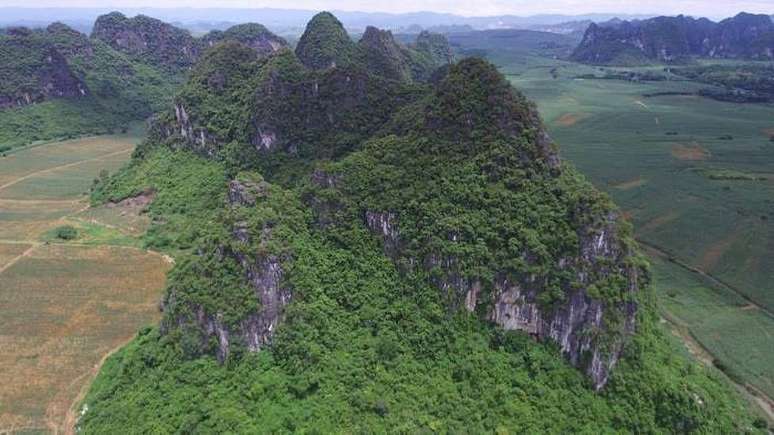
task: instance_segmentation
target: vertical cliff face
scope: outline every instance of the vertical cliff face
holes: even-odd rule
[[[771,59],[774,48],[774,24],[769,16],[742,13],[734,17],[715,23],[705,18],[697,19],[683,16],[671,17],[659,17],[636,22],[621,22],[590,25],[585,34],[583,40],[573,53],[572,58],[577,61],[596,64],[611,64],[642,63],[655,61],[665,63],[686,61],[692,57],[735,58],[744,59]]]
[[[171,287],[163,302],[164,317],[162,328],[165,334],[176,334],[181,336],[187,351],[192,354],[213,352],[221,362],[226,360],[236,346],[245,351],[256,352],[269,345],[282,319],[285,307],[291,301],[292,291],[285,282],[285,270],[283,263],[288,261],[287,255],[270,251],[269,246],[275,242],[273,222],[261,222],[257,227],[248,222],[271,194],[268,184],[259,180],[233,180],[229,183],[227,195],[228,219],[227,230],[222,240],[213,246],[214,252],[203,251],[199,254],[204,260],[199,265],[201,275],[217,274],[206,263],[211,260],[219,264],[228,264],[232,281],[216,281],[234,300],[221,300],[217,305],[201,299],[191,284]]]
[[[317,173],[312,181],[317,188],[339,191],[348,200],[335,204],[313,195],[309,203],[316,211],[317,218],[326,228],[346,204],[359,204],[360,221],[381,241],[384,252],[404,273],[422,273],[440,291],[450,311],[466,310],[505,329],[525,331],[539,340],[556,342],[569,362],[586,373],[597,390],[605,386],[627,340],[635,331],[638,290],[647,283],[647,276],[626,228],[613,208],[587,184],[579,184],[572,171],[562,166],[550,138],[544,132],[534,108],[490,65],[478,60],[466,60],[454,66],[418,115],[420,128],[401,138],[389,137],[367,149],[350,162]],[[475,191],[489,199],[472,196]],[[315,181],[333,179],[335,183]]]
[[[400,273],[422,279],[435,288],[449,312],[466,312],[504,329],[525,331],[539,340],[556,342],[568,361],[587,374],[595,388],[602,389],[635,327],[637,295],[646,278],[630,238],[614,207],[570,168],[564,166],[532,103],[510,85],[494,66],[480,59],[466,59],[453,66],[435,84],[414,87],[399,77],[379,76],[353,64],[312,69],[287,49],[263,59],[246,45],[233,41],[219,44],[206,52],[169,117],[165,139],[172,145],[219,157],[225,143],[237,144],[241,152],[238,167],[260,166],[277,153],[292,163],[341,159],[314,169],[303,189],[303,201],[314,213],[313,224],[303,223],[303,228],[344,243],[338,236],[354,227],[370,229]],[[268,344],[292,295],[311,289],[291,289],[285,284],[293,252],[277,248],[289,234],[274,227],[280,219],[263,208],[273,195],[267,183],[231,182],[225,231],[187,265],[191,270],[170,289],[165,307],[165,333],[187,337],[195,352],[213,351],[224,360],[236,344],[252,352]],[[371,29],[357,48],[391,61],[407,53],[385,32]],[[226,295],[204,300],[201,280]]]
[[[727,58],[736,58],[760,60],[769,60],[774,59],[774,23],[769,16],[741,13],[736,16],[721,21],[710,37],[709,42],[705,48],[704,54],[710,57]]]
[[[0,86],[0,109],[31,104],[54,98],[78,98],[88,95],[89,91],[85,84],[73,71],[64,55],[57,49],[57,45],[43,31],[34,31],[23,28],[10,29],[6,36],[0,36],[0,52],[6,61],[0,66],[0,75],[4,78]]]
[[[547,309],[539,300],[540,278],[534,275],[521,282],[515,282],[501,276],[494,281],[493,305],[488,316],[495,323],[506,329],[523,330],[543,340],[551,340],[557,343],[570,362],[586,372],[598,390],[606,384],[612,369],[618,361],[626,337],[635,332],[636,294],[646,279],[639,267],[627,265],[627,258],[632,256],[631,248],[623,246],[619,238],[616,214],[609,214],[599,228],[579,230],[579,252],[561,258],[555,267],[572,272],[580,287],[565,293],[564,301]],[[594,282],[604,281],[610,277],[617,277],[616,285],[621,287],[624,298],[616,302],[604,301]],[[469,296],[476,293],[475,287],[467,290]]]
[[[366,68],[376,74],[379,74],[387,78],[400,81],[410,81],[412,77],[407,53],[405,48],[400,46],[394,39],[391,31],[380,30],[369,25],[358,44],[363,55]]]

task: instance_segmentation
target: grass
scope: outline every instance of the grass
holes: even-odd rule
[[[761,104],[733,104],[689,95],[706,85],[688,81],[633,82],[624,80],[576,79],[580,75],[604,74],[601,69],[531,55],[499,61],[503,70],[510,73],[511,82],[536,101],[553,138],[561,145],[563,158],[572,162],[600,188],[608,192],[634,223],[637,237],[691,267],[703,270],[731,287],[720,288],[702,281],[700,276],[655,257],[655,279],[662,309],[687,328],[720,362],[742,380],[774,396],[774,372],[770,363],[774,358],[774,318],[751,305],[751,301],[770,312],[774,310],[774,217],[771,206],[774,196],[774,184],[768,175],[774,171],[774,144],[769,138],[774,130],[774,106]],[[627,68],[626,71],[653,71],[653,68]]]
[[[715,359],[732,368],[741,383],[752,383],[770,396],[774,396],[774,367],[771,363],[771,351],[774,347],[774,318],[751,305],[742,297],[730,290],[705,279],[665,259],[655,256],[652,261],[655,269],[655,288],[663,309],[671,321],[689,329],[694,337],[703,347],[710,349]]]
[[[83,196],[102,169],[114,170],[125,163],[138,138],[130,135],[88,138],[48,144],[17,150],[0,161],[0,225],[0,323],[0,379],[0,431],[58,432],[71,428],[74,421],[71,407],[95,373],[103,357],[112,350],[128,341],[140,327],[157,322],[159,317],[157,306],[168,265],[161,256],[138,249],[138,239],[128,228],[138,225],[134,217],[124,219],[121,210],[84,210],[89,203]],[[57,229],[71,225],[77,232],[76,239],[64,240],[57,235]],[[111,218],[102,222],[103,215]]]

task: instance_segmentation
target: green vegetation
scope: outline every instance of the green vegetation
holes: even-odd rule
[[[727,180],[750,181],[765,181],[769,179],[766,177],[731,169],[709,168],[701,168],[695,170],[698,172],[712,180]]]
[[[15,147],[41,141],[61,140],[79,136],[125,132],[131,122],[142,120],[170,104],[172,96],[183,76],[164,73],[152,65],[136,62],[100,40],[91,39],[57,22],[44,30],[20,30],[12,35],[0,36],[0,51],[4,59],[10,59],[0,69],[0,106],[6,107],[0,110],[0,140],[4,146]],[[53,62],[46,62],[49,56]]]
[[[162,328],[145,328],[134,342],[110,358],[84,401],[79,428],[89,434],[123,430],[139,432],[203,431],[208,432],[389,432],[505,432],[515,427],[530,432],[661,432],[666,431],[735,432],[754,431],[751,418],[714,369],[703,368],[677,354],[658,326],[652,296],[643,279],[638,297],[627,292],[628,271],[645,269],[623,225],[612,222],[616,208],[569,166],[558,163],[527,99],[510,88],[492,66],[477,59],[458,63],[434,88],[414,88],[414,97],[375,116],[354,111],[363,94],[326,94],[325,79],[333,89],[353,79],[348,69],[334,68],[321,77],[319,102],[295,98],[293,85],[307,76],[289,52],[262,63],[235,49],[208,57],[178,98],[189,118],[220,137],[221,146],[203,149],[179,136],[151,140],[139,148],[131,165],[95,188],[94,202],[117,201],[152,189],[157,195],[148,210],[155,222],[145,239],[149,245],[177,252],[176,265],[169,277]],[[587,330],[595,344],[617,342],[624,321],[619,307],[637,301],[637,334],[629,340],[605,390],[595,394],[588,379],[566,362],[555,343],[539,343],[522,332],[506,332],[482,318],[491,307],[495,275],[536,286],[540,309],[547,313],[567,302],[567,295],[581,287],[574,278],[587,266],[573,264],[585,239],[613,227],[609,249],[622,253],[577,260],[590,262],[589,293],[604,302],[604,330]],[[249,327],[250,317],[265,310],[252,282],[271,278],[255,270],[273,258],[284,272],[272,286],[292,289],[292,297],[270,346],[255,354],[242,334]],[[322,115],[322,127],[305,132],[297,153],[282,145],[264,152],[235,127],[250,116],[281,138],[295,126]],[[484,290],[473,314],[461,310],[464,288],[438,285],[455,278],[481,281]],[[368,212],[394,214],[392,228],[369,229]],[[284,96],[273,100],[259,92],[256,107],[237,96],[252,93],[251,85]],[[211,107],[221,98],[237,102],[229,107]],[[206,78],[224,77],[222,88]],[[563,269],[556,266],[567,255],[570,263]],[[219,334],[228,334],[227,353]],[[365,84],[384,83],[366,76]]]
[[[654,275],[660,308],[668,310],[714,355],[749,384],[771,396],[773,375],[760,365],[774,358],[771,315],[754,308],[742,311],[745,296],[771,312],[772,265],[768,264],[772,220],[770,214],[771,183],[763,180],[773,174],[771,141],[774,108],[761,104],[736,104],[699,97],[698,93],[708,85],[670,74],[670,79],[657,81],[629,80],[628,75],[664,74],[664,66],[636,68],[597,68],[514,51],[513,55],[491,52],[513,83],[536,101],[554,139],[562,145],[562,156],[577,166],[596,186],[607,191],[631,218],[639,240],[658,247],[686,265],[703,270],[729,285],[718,295],[715,285],[691,284],[691,272],[684,271],[688,278],[672,273],[655,261]],[[706,68],[717,63],[719,70],[744,71],[751,64],[728,61],[706,62]],[[621,72],[621,79],[597,80],[604,75]],[[679,311],[669,294],[680,294]],[[676,73],[691,67],[669,69]],[[759,64],[762,71],[769,64]]]
[[[91,37],[110,45],[116,50],[126,53],[138,62],[159,67],[173,73],[179,72],[193,65],[197,58],[199,48],[196,40],[186,31],[154,18],[143,15],[128,18],[119,12],[113,12],[100,16],[95,22]]]
[[[354,61],[356,46],[338,19],[329,12],[321,12],[314,16],[307,26],[306,30],[300,39],[295,50],[299,60],[308,67],[314,69],[326,69],[336,65],[345,66]]]
[[[767,63],[722,63],[672,69],[671,71],[676,74],[695,81],[709,84],[719,87],[715,89],[706,89],[701,91],[702,95],[722,101],[758,103],[774,102],[774,65]]]
[[[79,234],[76,228],[70,225],[67,225],[56,228],[54,231],[56,238],[67,241],[76,239]]]

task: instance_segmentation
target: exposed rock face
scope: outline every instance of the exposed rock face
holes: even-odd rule
[[[260,24],[252,23],[247,23],[234,26],[224,31],[213,31],[209,33],[202,38],[202,43],[204,47],[211,47],[220,42],[227,41],[236,41],[253,49],[261,57],[265,57],[275,53],[281,49],[289,47],[287,43],[284,39],[277,36]]]
[[[0,50],[8,56],[9,61],[0,66],[0,74],[5,78],[0,87],[0,108],[8,108],[36,103],[52,98],[78,98],[88,95],[89,91],[85,84],[72,70],[65,57],[57,49],[55,45],[34,31],[22,28],[9,30],[8,36],[0,37]]]
[[[622,21],[590,25],[585,34],[583,40],[571,57],[577,61],[595,64],[607,64],[655,61],[667,63],[674,62],[683,62],[694,56],[720,58],[771,59],[774,48],[774,24],[769,16],[742,13],[734,17],[715,23],[706,19],[695,19],[683,16],[673,17],[659,17],[647,20],[634,22]]]
[[[156,19],[141,15],[129,19],[117,11],[97,18],[92,33],[92,38],[100,39],[115,49],[146,61],[150,61],[156,65],[174,69],[185,69],[191,67],[199,56],[199,44],[188,32]]]
[[[579,231],[580,249],[575,253],[570,253],[557,264],[556,268],[573,270],[581,289],[568,291],[564,301],[549,308],[540,303],[539,296],[545,289],[545,283],[540,276],[509,277],[504,274],[498,274],[491,289],[485,289],[492,301],[482,301],[484,286],[481,280],[466,277],[460,270],[457,257],[430,254],[422,261],[409,259],[408,264],[421,265],[426,270],[440,269],[442,274],[434,274],[431,280],[453,305],[452,309],[463,307],[469,312],[478,314],[507,330],[524,331],[543,341],[548,340],[556,342],[570,363],[584,371],[592,381],[596,389],[602,389],[607,382],[611,371],[618,360],[627,337],[634,333],[637,305],[633,300],[643,281],[638,268],[626,265],[625,258],[632,253],[619,242],[617,235],[617,216],[612,213],[601,227]],[[394,213],[366,211],[364,224],[383,240],[385,253],[395,259],[401,255],[398,219]],[[598,279],[620,272],[627,277],[626,288],[632,300],[614,305],[604,302],[589,289],[593,278]],[[598,340],[604,334],[608,336],[606,340]],[[456,236],[451,234],[450,239],[456,240]]]
[[[230,258],[236,261],[243,271],[245,280],[254,291],[255,298],[259,305],[257,309],[235,323],[227,323],[223,317],[222,313],[210,311],[199,303],[183,311],[194,315],[182,315],[178,317],[167,317],[162,324],[162,329],[165,333],[174,328],[192,328],[197,331],[201,349],[208,349],[209,343],[216,342],[215,353],[221,362],[228,358],[234,344],[238,343],[250,352],[256,352],[270,344],[277,327],[282,320],[284,308],[292,299],[292,291],[283,283],[284,271],[282,265],[283,259],[276,255],[268,254],[245,255],[237,245],[248,245],[253,242],[245,222],[238,221],[233,224],[232,234],[237,246],[221,246],[217,251],[221,259]],[[267,195],[265,182],[258,182],[233,180],[229,183],[228,202],[230,207],[254,207],[257,198]],[[263,246],[272,239],[272,228],[266,225],[259,234],[260,239],[259,243]],[[166,296],[163,306],[170,308],[179,303],[173,291]]]
[[[612,214],[601,228],[579,234],[580,242],[580,252],[561,260],[557,268],[574,268],[579,284],[587,288],[570,292],[562,304],[550,310],[541,307],[538,300],[540,284],[538,278],[533,276],[519,282],[500,277],[494,282],[494,304],[488,316],[491,320],[506,329],[523,330],[543,340],[550,339],[558,343],[562,351],[572,364],[583,369],[593,381],[595,388],[600,389],[606,384],[611,370],[618,360],[626,336],[634,333],[637,305],[633,302],[624,302],[617,306],[611,306],[592,296],[588,289],[591,277],[605,276],[615,272],[622,272],[627,278],[626,287],[632,298],[639,288],[641,279],[638,268],[625,266],[625,257],[630,254],[618,241],[616,231],[616,216]],[[594,341],[601,332],[608,332],[615,328],[613,338],[602,344]],[[610,314],[622,317],[615,322],[610,321]],[[472,287],[468,293],[476,291]]]

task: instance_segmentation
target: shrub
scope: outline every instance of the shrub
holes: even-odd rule
[[[65,240],[72,240],[78,238],[78,233],[77,229],[69,225],[58,227],[55,231],[55,235],[58,239]]]

